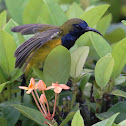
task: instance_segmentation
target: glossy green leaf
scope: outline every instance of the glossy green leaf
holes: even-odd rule
[[[18,121],[20,115],[20,111],[19,113],[15,108],[10,105],[11,104],[19,104],[19,99],[15,98],[16,99],[11,99],[6,102],[4,102],[0,104],[0,108],[2,108],[1,111],[1,112],[3,116],[7,121],[7,123],[8,121],[7,126],[12,126],[16,125],[17,120]]]
[[[0,122],[1,126],[7,126],[7,120],[4,118],[0,118]]]
[[[17,23],[22,24],[22,20],[23,22],[22,17],[22,16],[24,8],[28,2],[30,0],[5,0],[6,5],[10,15]]]
[[[1,57],[0,63],[3,70],[9,75],[14,69],[15,60],[14,56],[14,52],[16,49],[16,45],[14,40],[12,36],[8,33],[3,30],[0,30],[0,59]]]
[[[103,36],[105,34],[108,29],[109,26],[112,20],[112,15],[110,14],[108,14],[106,15],[99,20],[97,24],[96,28]]]
[[[109,109],[108,110],[107,112],[101,113],[96,115],[97,117],[98,118],[103,120],[104,119],[108,118],[114,114],[118,112],[120,113],[116,119],[115,122],[116,123],[118,124],[119,123],[126,119],[126,101],[122,101],[122,102],[117,103],[114,105]]]
[[[71,53],[71,66],[70,75],[72,78],[76,78],[79,77],[79,76],[81,73],[83,69],[83,67],[87,58],[89,51],[89,47],[85,46],[81,47],[80,47],[75,50]]]
[[[77,111],[79,110],[79,104],[78,104],[73,108],[72,109],[67,116],[62,122],[60,125],[61,126],[65,126],[67,123],[68,122],[72,119],[76,112]]]
[[[107,5],[102,5],[92,8],[89,10],[84,12],[80,17],[82,19],[87,22],[90,27],[94,27],[94,26],[100,19],[104,14],[106,12],[110,5],[109,5],[105,4]]]
[[[23,114],[23,115],[32,120],[39,124],[40,125],[45,126],[47,125],[43,122],[46,121],[48,122],[48,120],[46,120],[42,114],[42,113],[37,110],[27,107],[26,106],[13,104],[12,106],[14,107]]]
[[[114,90],[110,93],[113,95],[120,96],[126,98],[126,92],[125,92],[121,90],[117,89],[115,90]]]
[[[53,25],[62,25],[66,20],[67,22],[67,17],[63,11],[57,3],[53,0],[44,0],[44,1],[46,4],[48,8],[51,19],[53,23]],[[63,18],[58,18],[61,17]]]
[[[126,20],[122,20],[121,22],[125,25],[126,25]]]
[[[69,51],[64,47],[63,46],[59,46],[55,48],[54,48],[50,53],[46,59],[44,63],[43,71],[44,81],[48,86],[52,84],[54,81],[54,83],[58,81],[58,83],[65,83],[63,84],[67,83],[69,77],[70,71],[71,59]]]
[[[125,39],[126,34],[125,36],[125,32],[124,29],[120,28],[118,28],[112,31],[113,32],[108,33],[105,35],[105,39],[109,41],[110,43],[114,43],[119,41],[123,39],[124,37]]]
[[[93,45],[99,56],[102,57],[106,55],[107,54],[112,52],[112,48],[111,47],[108,43],[103,37],[96,33],[90,32],[90,37]]]
[[[17,47],[19,47],[20,44],[25,41],[24,37],[19,33],[12,32],[11,29],[13,27],[17,26],[18,24],[12,19],[10,19],[6,25],[5,24],[4,30],[10,34],[12,37],[13,35],[14,40],[15,39]]]
[[[74,116],[72,121],[72,125],[70,126],[84,126],[84,122],[79,110],[78,110]]]
[[[99,122],[91,126],[112,126],[112,123],[113,125],[115,118],[120,114],[118,113],[117,113],[113,115],[109,118]]]
[[[69,19],[74,18],[79,18],[83,13],[84,12],[82,8],[81,10],[81,8],[78,4],[74,2],[69,8],[66,14]]]
[[[50,15],[47,7],[43,0],[36,0],[38,1],[33,0],[29,0],[28,4],[25,6],[23,14],[23,23],[25,24],[29,24],[33,23],[33,24],[37,22],[39,16],[40,17],[44,20],[43,21],[42,23],[44,23],[50,24],[51,22]]]
[[[95,79],[99,87],[101,87],[103,89],[108,83],[111,76],[114,65],[114,60],[111,54],[109,54],[105,56],[100,59],[97,63],[95,69]]]
[[[113,59],[114,57],[115,64],[113,69],[112,78],[114,78],[118,77],[121,73],[123,69],[125,64],[126,64],[126,38],[124,38],[124,39],[117,43],[114,47],[112,53]]]
[[[5,27],[7,16],[6,11],[2,11],[4,12],[0,13],[0,29],[3,29],[4,25]]]

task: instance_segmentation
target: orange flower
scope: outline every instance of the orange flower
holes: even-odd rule
[[[54,83],[52,83],[52,86],[47,87],[46,90],[48,90],[54,88],[54,92],[56,93],[60,93],[62,90],[63,89],[67,90],[71,88],[70,87],[64,84],[58,84],[58,82]]]
[[[42,91],[46,90],[46,84],[41,80],[36,84],[39,90]]]
[[[39,99],[42,104],[46,103],[47,101],[47,100],[44,94],[41,94],[40,99]]]
[[[37,86],[35,86],[35,82],[34,78],[31,78],[30,81],[30,83],[28,87],[24,86],[19,86],[20,89],[29,90],[25,93],[27,94],[30,94],[32,90],[37,89]]]

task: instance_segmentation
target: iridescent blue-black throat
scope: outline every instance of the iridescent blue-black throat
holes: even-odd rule
[[[79,32],[75,31],[72,31],[70,32],[61,38],[62,44],[64,46],[68,49],[69,49],[74,45],[76,40],[83,34],[84,34],[84,31]]]

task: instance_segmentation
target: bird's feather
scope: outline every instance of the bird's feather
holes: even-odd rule
[[[54,29],[59,27],[59,26],[44,24],[27,24],[25,25],[17,26],[12,28],[11,30],[14,32],[19,32],[23,35],[34,34],[36,33],[45,31],[49,29]]]
[[[48,30],[41,33],[39,33],[32,37],[28,40],[25,42],[20,46],[19,47],[15,52],[16,61],[15,66],[16,67],[21,68],[23,64],[24,64],[26,60],[29,56],[29,54],[30,56],[30,59],[31,59],[37,50],[47,42],[52,40],[55,39],[60,38],[60,35],[62,31],[59,29],[51,29],[53,30]],[[33,53],[32,54],[31,56],[30,54]],[[28,60],[26,61],[31,61],[29,60]]]

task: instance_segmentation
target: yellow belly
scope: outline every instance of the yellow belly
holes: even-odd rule
[[[27,75],[30,69],[34,67],[35,68],[41,68],[43,63],[48,55],[56,46],[61,45],[61,39],[56,39],[54,40],[46,42],[39,50],[38,48],[38,50],[33,56],[26,67],[25,71],[24,69],[26,75]],[[28,57],[29,58],[32,54]]]

